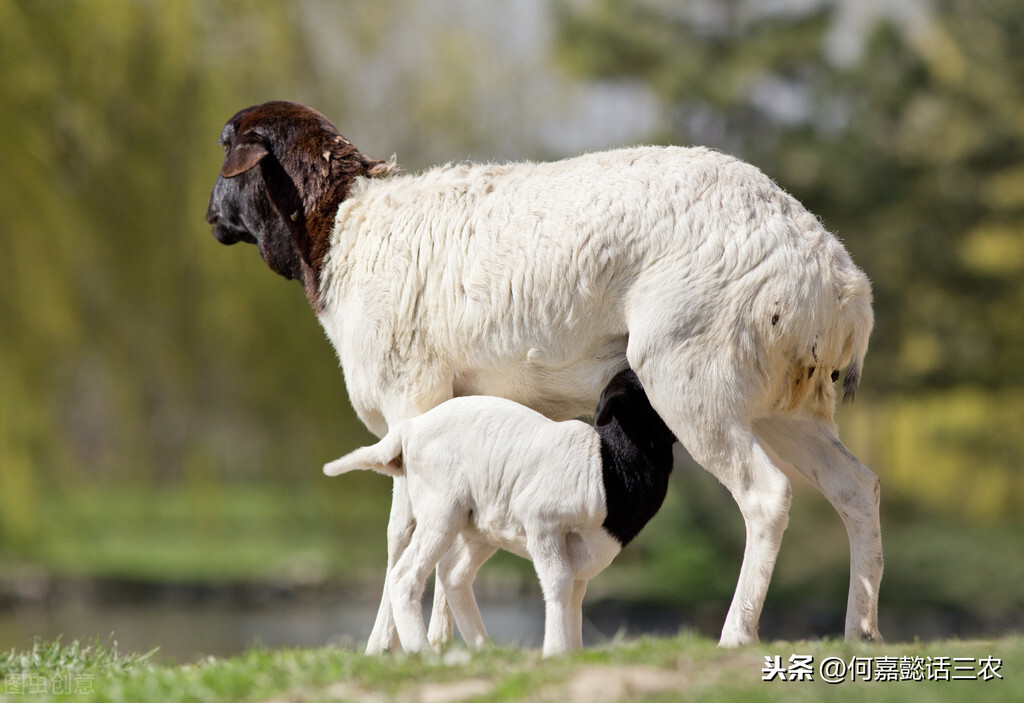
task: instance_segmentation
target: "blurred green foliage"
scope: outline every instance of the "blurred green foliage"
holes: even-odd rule
[[[287,7],[279,3],[7,2],[0,4],[0,123],[0,201],[4,254],[0,259],[0,530],[0,539],[25,540],[40,528],[41,502],[98,482],[153,484],[177,480],[202,488],[230,478],[287,478],[300,471],[315,474],[320,463],[364,438],[347,404],[336,362],[302,296],[266,270],[253,248],[229,250],[214,243],[202,218],[221,157],[215,142],[225,119],[241,107],[276,95],[299,98],[289,76],[304,75],[310,48],[291,34]],[[230,16],[236,31],[221,31]]]
[[[51,570],[165,578],[262,576],[307,568],[332,575],[382,561],[387,483],[364,476],[330,482],[320,476],[319,465],[370,438],[351,413],[336,360],[298,287],[270,273],[252,247],[218,246],[202,219],[221,158],[216,139],[225,120],[243,106],[278,97],[316,105],[373,157],[396,152],[411,170],[444,159],[558,156],[533,127],[561,96],[536,82],[565,74],[581,84],[648,87],[662,108],[652,141],[709,144],[749,159],[793,192],[839,234],[875,284],[877,325],[858,402],[839,411],[845,442],[881,476],[890,564],[885,583],[919,589],[917,552],[941,560],[943,541],[971,550],[952,530],[899,532],[900,525],[930,520],[997,528],[994,546],[971,542],[994,570],[1019,531],[1024,498],[1024,364],[1024,18],[1016,0],[939,0],[911,29],[882,23],[865,36],[861,54],[838,58],[831,52],[845,0],[781,12],[778,3],[599,0],[552,4],[554,50],[548,58],[471,23],[474,3],[375,2],[183,0],[176,2],[0,1],[0,381],[0,560],[38,563]],[[618,587],[652,598],[728,599],[744,536],[731,500],[711,479],[675,481],[666,508],[608,576]],[[822,501],[798,510],[780,560],[779,588],[796,599],[811,583],[841,600],[846,585],[843,527]],[[950,587],[936,601],[978,597],[950,559],[932,576]],[[990,602],[1023,607],[1008,578],[1019,572],[1019,556]],[[535,53],[516,69],[516,51]],[[821,563],[838,575],[822,578]]]

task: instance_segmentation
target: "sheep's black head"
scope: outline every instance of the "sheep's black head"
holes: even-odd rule
[[[320,269],[326,254],[337,208],[349,191],[353,179],[359,176],[383,175],[389,171],[384,162],[368,159],[340,134],[328,119],[315,110],[295,103],[275,100],[237,112],[225,125],[220,140],[225,152],[225,160],[212,191],[206,218],[219,242],[226,244],[241,242],[255,243],[269,268],[284,277],[301,281],[311,302],[317,307]]]
[[[615,375],[602,392],[595,414],[595,425],[600,427],[616,421],[630,438],[639,444],[651,444],[656,446],[669,447],[677,440],[674,435],[651,405],[646,393],[637,375],[629,368]]]

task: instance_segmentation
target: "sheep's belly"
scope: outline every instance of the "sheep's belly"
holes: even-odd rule
[[[502,362],[491,365],[467,365],[454,374],[453,391],[456,396],[484,395],[508,398],[533,409],[555,420],[564,420],[593,413],[601,392],[612,376],[626,366],[625,352],[628,339],[625,334],[613,334],[593,339],[588,345],[582,337],[575,337],[572,351],[551,352],[536,348],[509,355]],[[492,349],[481,357],[496,356]]]

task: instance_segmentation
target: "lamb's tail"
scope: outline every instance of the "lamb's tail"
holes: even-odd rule
[[[400,423],[376,444],[357,449],[342,457],[325,465],[322,472],[329,476],[335,476],[359,469],[366,469],[375,471],[382,474],[394,477],[400,477],[404,475],[402,459],[402,429],[404,423]]]

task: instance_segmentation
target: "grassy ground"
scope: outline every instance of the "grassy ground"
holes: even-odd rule
[[[620,701],[816,701],[824,694],[837,701],[1019,701],[1024,670],[1024,638],[855,646],[833,641],[776,642],[741,650],[719,650],[711,640],[691,635],[623,641],[552,660],[541,660],[537,651],[496,648],[473,654],[457,647],[439,655],[367,657],[351,650],[336,648],[270,651],[257,649],[229,659],[210,659],[186,666],[162,667],[151,663],[146,656],[122,655],[113,646],[39,643],[30,651],[0,656],[0,702],[31,701],[264,701],[271,702],[362,701],[549,701],[561,703]],[[810,669],[813,680],[764,680],[767,658],[791,674],[793,654],[814,657]],[[872,681],[888,664],[897,678],[901,667],[920,666],[921,681]],[[849,670],[833,685],[822,680],[822,663],[837,667],[840,659]],[[929,675],[941,677],[943,672],[972,679],[927,681]],[[995,676],[983,681],[984,660],[990,660]]]

